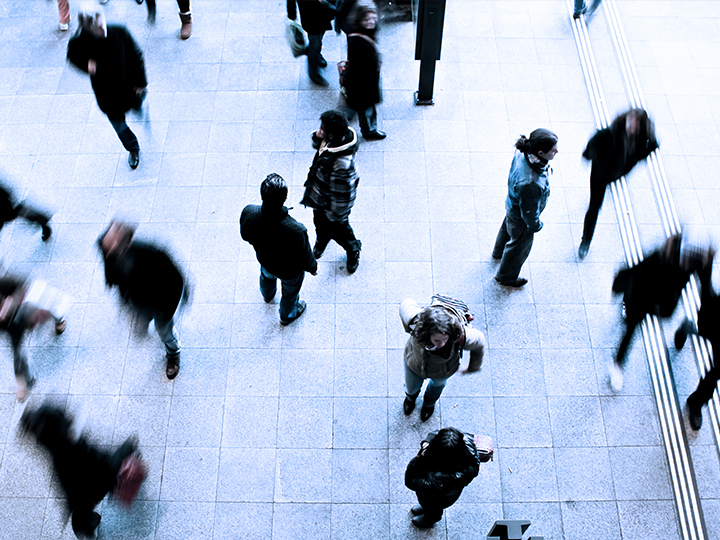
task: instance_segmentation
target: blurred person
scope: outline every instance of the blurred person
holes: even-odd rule
[[[66,328],[66,316],[70,303],[70,298],[41,280],[29,281],[19,276],[6,273],[0,280],[0,328],[10,336],[14,362],[14,372],[17,384],[16,397],[21,403],[25,400],[30,389],[34,386],[36,379],[31,371],[25,354],[21,348],[26,333],[47,320],[53,317],[56,335],[62,334]]]
[[[600,5],[602,0],[591,0],[589,8],[586,4],[585,0],[574,0],[574,7],[573,18],[578,19],[581,15],[585,14],[587,18],[591,17]]]
[[[386,138],[386,133],[378,130],[376,105],[382,101],[380,83],[381,56],[375,40],[378,17],[377,8],[372,0],[357,0],[348,16],[353,31],[347,35],[348,55],[347,66],[343,74],[343,91],[349,111],[348,118],[352,119],[357,113],[362,136],[368,140],[380,140]]]
[[[347,252],[347,271],[351,274],[358,269],[362,242],[356,238],[353,230],[349,223],[349,216],[355,201],[359,179],[355,166],[356,154],[359,146],[357,134],[348,124],[346,117],[337,111],[331,110],[323,113],[320,118],[321,125],[312,136],[313,146],[317,150],[305,184],[305,192],[300,204],[313,208],[316,237],[313,253],[316,259],[320,259],[330,241],[334,240]]]
[[[297,20],[297,9],[299,8],[302,27],[308,35],[308,45],[306,50],[308,65],[308,74],[311,81],[320,86],[327,87],[329,83],[320,73],[320,69],[327,67],[327,62],[321,53],[323,36],[326,31],[332,29],[331,23],[334,17],[335,8],[334,3],[330,3],[326,0],[286,0],[287,17],[292,20]]]
[[[615,118],[610,126],[597,131],[590,139],[582,155],[585,160],[592,161],[590,181],[590,200],[584,223],[582,239],[578,252],[579,259],[584,259],[588,252],[607,187],[611,183],[628,174],[638,162],[647,158],[658,146],[655,134],[654,124],[644,109],[632,109]]]
[[[186,40],[191,36],[192,30],[192,15],[190,5],[190,0],[177,0],[179,11],[179,15],[181,22],[181,28],[180,35],[181,39]],[[148,20],[151,24],[154,24],[156,19],[156,0],[147,0]],[[144,0],[136,0],[137,4],[142,4]]]
[[[57,0],[58,5],[59,23],[59,29],[62,31],[66,31],[69,29],[70,15],[69,4],[69,0]]]
[[[132,169],[136,169],[139,163],[139,142],[126,123],[125,114],[131,110],[140,111],[146,93],[147,81],[142,51],[125,27],[116,25],[107,25],[103,10],[99,5],[89,2],[83,6],[78,16],[79,32],[69,41],[67,55],[68,60],[78,68],[89,74],[99,108],[105,113],[125,148],[129,152],[128,163]]]
[[[443,510],[451,506],[457,501],[465,487],[478,475],[480,463],[478,452],[472,435],[463,433],[451,426],[431,433],[422,441],[420,451],[408,464],[405,474],[405,485],[417,495],[418,505],[411,507],[412,523],[419,528],[430,528],[442,518]]]
[[[522,287],[527,283],[527,279],[519,277],[519,273],[530,252],[533,242],[534,234],[540,231],[543,226],[540,216],[546,205],[550,192],[549,177],[552,172],[549,163],[557,153],[558,136],[550,130],[540,128],[533,131],[528,139],[522,134],[515,144],[516,150],[509,174],[508,183],[508,193],[505,204],[506,214],[497,236],[492,254],[493,259],[500,260],[500,265],[495,277],[496,281],[502,285],[513,287]]]
[[[7,223],[20,217],[40,225],[42,232],[42,240],[47,241],[51,236],[52,230],[48,224],[51,217],[41,211],[30,206],[24,200],[14,206],[9,191],[0,185],[0,230]]]
[[[659,249],[652,252],[636,265],[618,272],[613,283],[613,293],[623,295],[626,329],[618,349],[615,360],[610,364],[610,381],[614,391],[621,391],[623,383],[622,369],[625,363],[627,351],[637,326],[641,324],[646,315],[652,315],[663,318],[671,317],[684,289],[693,273],[697,273],[703,290],[710,288],[710,280],[714,252],[710,249],[700,251],[683,247],[683,235],[677,234],[668,238]]]
[[[65,523],[70,516],[73,530],[77,538],[93,538],[102,517],[93,510],[110,492],[128,507],[132,504],[147,474],[147,468],[140,458],[137,440],[130,438],[114,451],[91,444],[85,436],[74,438],[72,420],[62,409],[50,404],[45,404],[35,410],[26,409],[21,416],[19,428],[23,434],[32,434],[38,445],[46,449],[52,458],[54,473],[64,493]]]
[[[277,288],[277,280],[281,280],[282,292],[279,309],[281,324],[287,325],[301,316],[306,308],[306,303],[298,298],[306,271],[317,276],[317,262],[310,246],[306,228],[289,215],[289,209],[283,204],[287,201],[288,187],[281,175],[272,173],[262,182],[261,189],[262,205],[248,205],[243,209],[240,219],[240,232],[243,239],[253,245],[260,267],[260,290],[264,300],[269,303],[275,296]]]
[[[336,4],[335,25],[335,30],[338,35],[342,32],[346,34],[346,35],[354,31],[354,27],[349,18],[349,15],[358,0],[339,0]]]
[[[464,349],[471,352],[467,368],[460,372],[465,374],[478,371],[481,366],[486,345],[485,335],[479,330],[468,325],[464,316],[455,309],[445,304],[433,304],[422,309],[413,299],[405,299],[400,306],[400,316],[405,331],[410,334],[404,350],[405,395],[403,410],[405,415],[410,415],[415,408],[416,401],[425,379],[429,379],[420,413],[421,421],[426,422],[434,413],[435,405],[441,394],[448,379],[458,371]]]
[[[171,380],[178,375],[180,367],[180,347],[179,338],[174,326],[174,320],[181,307],[187,302],[187,283],[177,266],[163,250],[146,243],[134,239],[136,227],[121,221],[113,221],[97,241],[104,262],[106,287],[117,286],[122,299],[134,307],[139,314],[149,322],[154,320],[155,328],[166,348],[166,377]]]

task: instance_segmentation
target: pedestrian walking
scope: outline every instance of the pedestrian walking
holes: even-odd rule
[[[66,31],[69,29],[70,15],[69,4],[69,0],[57,0],[58,7],[59,21],[59,29],[62,31]]]
[[[619,271],[613,282],[613,293],[623,295],[626,329],[618,349],[615,360],[610,366],[610,381],[614,391],[621,391],[623,383],[622,370],[626,360],[627,351],[637,326],[641,324],[646,315],[668,318],[672,315],[678,303],[682,293],[692,274],[697,273],[703,290],[709,290],[712,267],[712,253],[709,249],[702,252],[683,245],[684,235],[677,234],[668,238],[659,249],[655,250],[635,266]]]
[[[142,51],[125,26],[107,25],[103,10],[99,5],[88,4],[78,15],[79,31],[68,43],[67,59],[81,70],[89,74],[99,108],[105,113],[125,148],[129,152],[128,163],[133,170],[138,167],[140,146],[136,136],[127,125],[125,115],[130,110],[140,111],[146,91],[147,81]]]
[[[177,2],[181,24],[180,36],[182,40],[188,39],[192,33],[192,15],[190,5],[190,0],[177,0]],[[155,23],[157,10],[156,3],[157,0],[147,0],[148,20],[151,24]],[[144,0],[136,0],[137,4],[142,4]]]
[[[42,232],[42,240],[46,241],[51,237],[52,229],[48,224],[51,217],[40,210],[34,208],[24,201],[22,201],[16,205],[13,204],[11,196],[8,190],[0,185],[0,230],[7,223],[20,217],[40,225]]]
[[[589,19],[599,7],[602,0],[591,0],[589,8],[586,4],[585,0],[574,0],[574,7],[573,18],[577,19],[584,14]]]
[[[347,35],[348,59],[342,77],[343,84],[342,88],[348,108],[348,119],[351,120],[357,114],[362,136],[368,140],[380,140],[386,138],[386,133],[378,130],[376,105],[382,101],[380,81],[381,57],[376,41],[376,33],[378,17],[377,8],[372,0],[358,0],[354,5],[348,17],[353,31]]]
[[[453,505],[459,498],[464,488],[479,474],[480,459],[472,435],[462,432],[451,426],[431,433],[422,441],[420,451],[408,464],[405,474],[405,485],[417,495],[418,504],[411,508],[413,526],[420,528],[429,528],[442,519],[443,510]]]
[[[39,280],[32,282],[18,276],[7,273],[0,278],[0,329],[6,332],[10,337],[14,363],[14,372],[17,384],[16,395],[18,401],[23,402],[36,380],[30,369],[27,358],[22,348],[23,341],[27,332],[51,318],[54,320],[56,336],[65,332],[67,324],[65,318],[70,305],[70,297],[50,286],[45,281]]]
[[[358,143],[357,133],[348,125],[346,117],[337,111],[331,110],[323,113],[320,118],[321,126],[312,134],[313,145],[317,150],[305,184],[305,191],[301,204],[313,208],[316,237],[313,253],[316,259],[320,259],[330,241],[334,240],[347,252],[347,271],[352,275],[358,268],[362,242],[356,238],[353,230],[349,223],[349,216],[355,201],[359,179],[355,166]]]
[[[99,238],[97,243],[103,258],[106,284],[109,288],[117,286],[123,301],[128,303],[149,323],[154,320],[156,330],[166,348],[166,375],[168,379],[174,379],[180,371],[180,341],[174,325],[175,318],[180,309],[187,301],[187,283],[179,269],[166,252],[152,245],[134,239],[135,227],[120,221],[113,221],[108,228]]]
[[[301,316],[306,308],[306,303],[298,298],[306,271],[317,276],[317,262],[310,246],[306,228],[289,215],[289,209],[283,204],[287,201],[288,187],[281,175],[272,173],[262,182],[261,189],[262,205],[248,205],[243,209],[240,219],[240,231],[242,238],[253,246],[260,266],[260,290],[265,302],[271,302],[276,294],[278,278],[281,282],[282,292],[279,308],[281,324],[287,325]]]
[[[502,285],[513,287],[523,287],[528,279],[519,277],[519,273],[531,250],[534,234],[540,231],[543,226],[540,216],[546,205],[550,193],[549,178],[552,171],[548,163],[557,155],[558,136],[550,130],[541,128],[533,131],[527,139],[523,134],[515,143],[516,150],[510,170],[508,181],[508,193],[505,204],[506,214],[497,236],[492,254],[493,259],[500,260],[500,265],[495,277],[496,281]]]
[[[587,255],[597,222],[599,212],[602,206],[607,186],[630,172],[638,162],[647,158],[658,146],[653,123],[644,109],[632,109],[615,118],[609,127],[596,131],[589,141],[582,155],[584,159],[592,162],[590,181],[590,200],[584,221],[583,233],[578,255],[581,260]]]
[[[404,415],[410,415],[415,408],[416,401],[425,379],[429,379],[423,398],[423,402],[420,414],[421,421],[425,422],[432,416],[437,402],[449,378],[458,371],[463,351],[469,351],[470,356],[467,368],[460,372],[465,374],[478,371],[481,366],[487,341],[481,331],[469,325],[465,315],[443,301],[435,301],[429,306],[422,308],[412,299],[405,299],[400,306],[400,315],[405,331],[410,334],[404,349],[405,397],[403,407]]]
[[[329,83],[320,73],[320,69],[327,67],[327,62],[321,53],[322,49],[322,40],[325,32],[332,29],[332,22],[335,12],[334,5],[324,0],[287,0],[286,4],[287,10],[287,17],[292,20],[297,20],[297,9],[299,8],[302,27],[308,35],[308,45],[306,50],[308,66],[308,74],[311,81],[320,86],[327,87]]]

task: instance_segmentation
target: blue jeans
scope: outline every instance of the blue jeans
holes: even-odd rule
[[[308,72],[311,79],[320,76],[320,69],[323,32],[322,34],[308,34],[308,44],[306,51],[308,62]]]
[[[129,152],[138,151],[139,149],[139,144],[138,140],[127,124],[124,115],[116,117],[108,117],[111,124],[118,135],[125,149]]]
[[[276,276],[268,272],[265,268],[261,266],[260,281],[260,290],[263,297],[266,302],[270,302],[275,296],[277,288],[277,280],[280,279],[282,294],[279,307],[280,318],[286,320],[295,318],[297,315],[297,308],[299,301],[299,294],[304,278],[304,272],[301,272],[299,276],[288,280],[277,278]]]
[[[174,326],[173,318],[167,319],[155,317],[155,328],[159,336],[165,345],[166,353],[171,354],[176,354],[180,352],[179,338]]]
[[[444,388],[449,377],[435,377],[430,379],[423,397],[423,406],[432,407],[439,398]],[[415,373],[404,362],[405,378],[405,391],[408,396],[417,396],[421,389],[425,379]]]
[[[579,15],[583,10],[586,6],[585,5],[585,0],[574,0],[574,14]]]

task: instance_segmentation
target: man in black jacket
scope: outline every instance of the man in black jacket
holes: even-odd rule
[[[105,280],[108,287],[117,286],[123,300],[130,303],[149,322],[154,320],[156,329],[166,348],[166,374],[169,379],[174,379],[179,372],[180,358],[180,347],[178,335],[174,327],[174,316],[186,298],[186,287],[185,280],[177,267],[165,252],[146,243],[134,241],[135,227],[121,221],[113,221],[97,241],[105,264]]]
[[[308,59],[308,70],[309,78],[315,83],[324,87],[328,87],[328,82],[320,73],[320,68],[327,67],[327,62],[321,54],[322,46],[322,39],[325,32],[332,29],[331,23],[334,17],[334,7],[325,0],[287,0],[287,15],[290,20],[297,20],[297,6],[299,6],[302,27],[308,35],[308,46],[306,52]]]
[[[125,114],[131,109],[139,111],[146,91],[147,81],[143,57],[141,50],[127,29],[121,26],[107,26],[102,9],[98,6],[78,13],[79,32],[69,41],[67,55],[68,60],[81,70],[89,74],[98,105],[107,116],[125,148],[129,153],[128,163],[132,169],[138,168],[139,160],[139,145],[138,140],[125,121]]]
[[[266,302],[271,302],[276,293],[277,279],[281,280],[282,294],[279,308],[281,324],[287,325],[302,315],[306,308],[306,303],[298,298],[306,270],[313,275],[317,275],[317,261],[311,250],[306,228],[288,214],[288,208],[284,206],[288,191],[286,183],[280,175],[272,173],[261,184],[262,205],[248,205],[243,209],[240,219],[240,232],[243,239],[253,245],[257,258],[261,265],[260,282],[261,294]]]

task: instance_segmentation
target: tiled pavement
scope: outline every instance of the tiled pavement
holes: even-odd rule
[[[259,201],[259,184],[268,172],[278,172],[292,184],[290,199],[296,205],[313,154],[308,137],[322,111],[339,103],[332,65],[343,57],[341,38],[326,34],[329,91],[310,84],[301,59],[293,60],[284,41],[282,0],[193,0],[194,34],[182,43],[174,0],[159,0],[157,27],[145,26],[145,8],[130,0],[112,0],[106,5],[110,22],[125,22],[145,49],[149,81],[149,124],[130,119],[142,142],[142,165],[132,172],[113,130],[95,104],[88,80],[64,62],[67,34],[58,32],[55,1],[3,0],[0,4],[0,171],[18,193],[53,210],[55,234],[45,245],[34,228],[20,220],[3,228],[0,244],[5,261],[70,293],[75,298],[66,333],[57,339],[48,328],[35,332],[27,345],[38,380],[29,405],[48,399],[87,415],[86,427],[93,442],[111,446],[136,432],[152,470],[132,513],[104,502],[101,539],[482,539],[497,518],[531,519],[530,533],[550,539],[595,540],[681,538],[643,350],[635,341],[622,394],[612,393],[606,371],[621,330],[618,302],[610,296],[610,279],[622,260],[612,203],[608,197],[589,256],[580,264],[575,255],[588,196],[588,170],[579,155],[594,125],[564,1],[449,0],[442,57],[438,67],[434,108],[415,108],[411,102],[418,75],[411,23],[387,23],[382,32],[384,102],[379,113],[387,140],[362,144],[358,160],[362,179],[352,222],[364,244],[360,269],[351,277],[344,270],[344,254],[334,245],[322,259],[317,277],[308,276],[302,293],[309,311],[289,327],[279,326],[276,303],[265,306],[257,289],[258,268],[252,249],[239,239],[237,219],[244,204]],[[656,119],[664,160],[682,221],[705,225],[720,244],[720,192],[715,185],[720,158],[720,3],[710,1],[618,1],[618,6],[652,116]],[[160,340],[143,334],[106,289],[93,242],[110,218],[118,215],[139,221],[141,235],[168,245],[195,283],[195,299],[180,328],[185,348],[181,373],[173,383],[165,380]],[[401,412],[403,333],[396,307],[407,296],[426,303],[433,292],[445,292],[469,301],[490,346],[481,373],[451,379],[434,417],[426,424]],[[500,222],[514,138],[537,127],[550,127],[561,137],[544,224],[523,273],[531,282],[521,291],[507,291],[494,284],[490,249]],[[9,343],[3,343],[0,381],[0,539],[74,538],[62,519],[58,488],[44,455],[15,432],[23,406],[15,402]],[[427,431],[448,425],[493,436],[497,454],[431,532],[417,532],[408,519],[413,496],[403,485],[403,469]],[[709,538],[720,537],[720,469],[712,435],[707,428],[689,437]],[[589,27],[610,109],[618,113],[627,103],[601,9]],[[653,247],[663,236],[646,171],[641,166],[629,178],[643,245]],[[672,361],[681,400],[694,388],[698,373],[688,347]],[[296,206],[292,214],[312,229],[311,212]],[[679,317],[665,326],[668,337]]]

